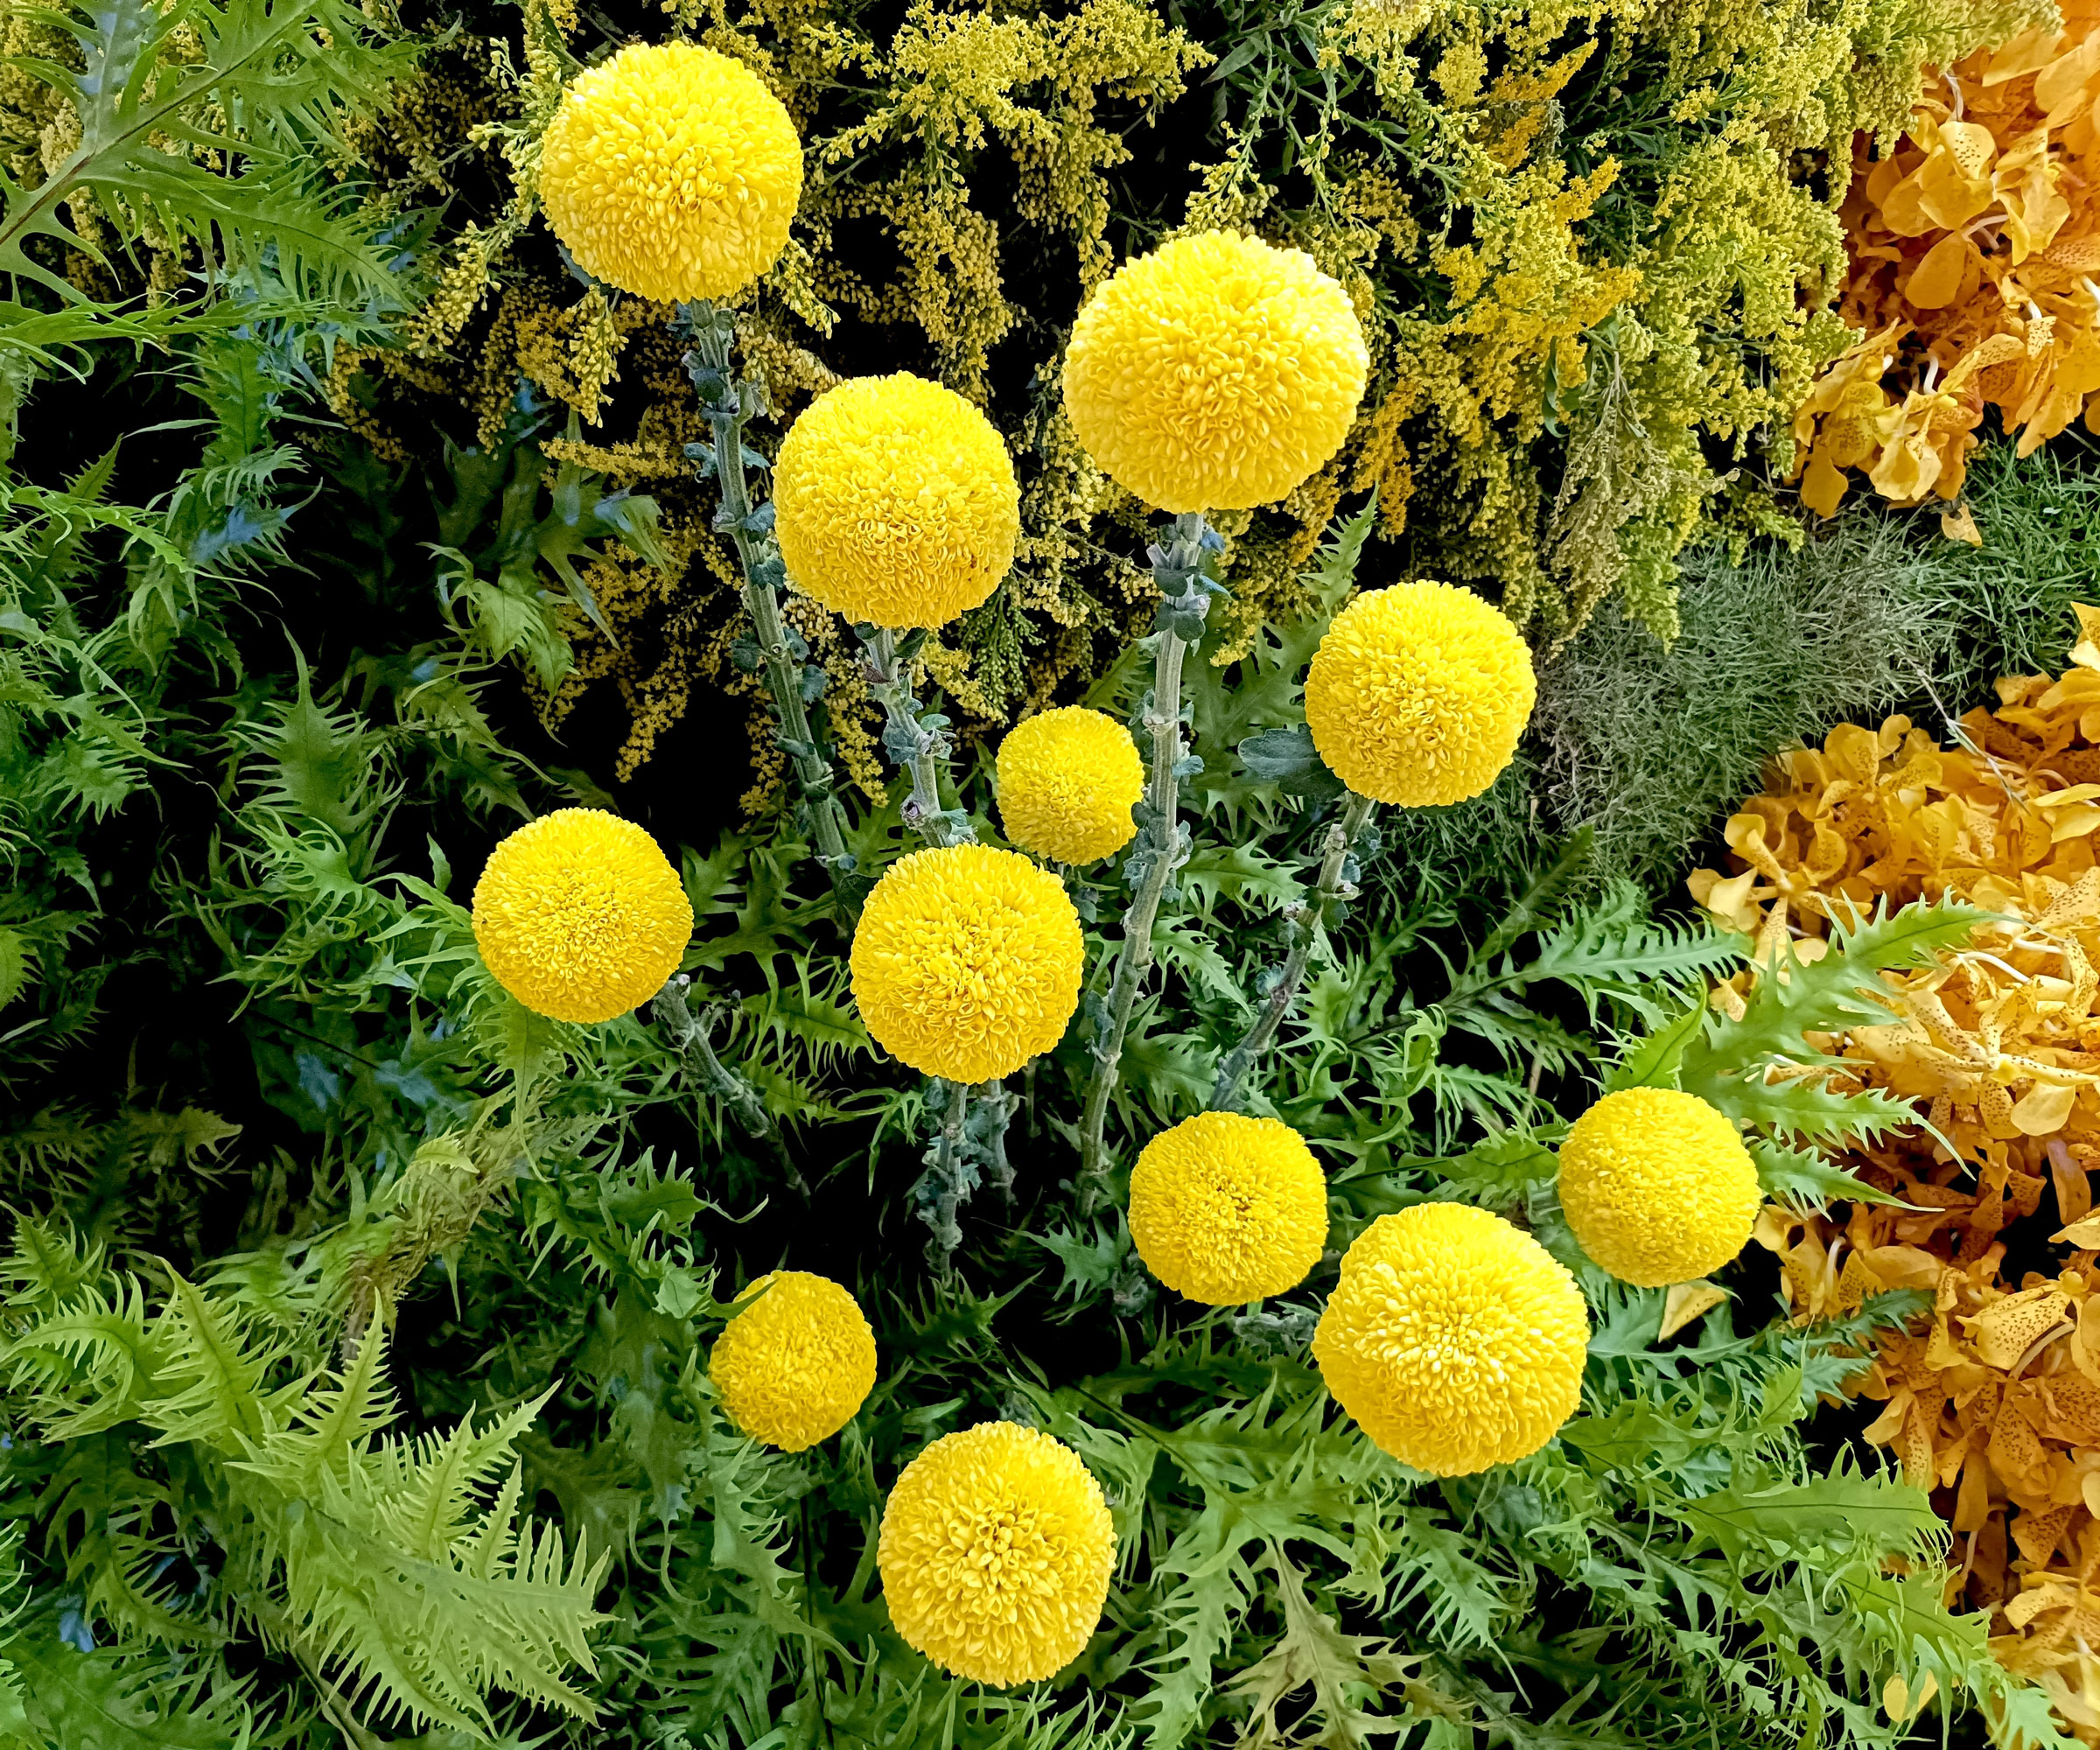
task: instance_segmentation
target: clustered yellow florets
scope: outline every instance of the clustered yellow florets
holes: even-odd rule
[[[888,627],[937,626],[984,603],[1011,569],[1019,531],[1018,482],[1008,449],[983,412],[954,391],[906,373],[848,381],[822,395],[797,419],[780,449],[774,481],[776,535],[790,578],[797,587],[849,620]]]
[[[652,998],[676,970],[691,935],[693,915],[679,878],[653,838],[640,826],[603,811],[572,808],[550,813],[510,834],[493,852],[473,892],[472,929],[484,962],[501,986],[532,1012],[566,1022],[608,1021]]]
[[[1179,238],[1122,268],[1081,312],[1062,373],[1065,404],[1081,443],[1102,470],[1147,503],[1172,513],[1243,508],[1280,500],[1333,457],[1349,432],[1366,382],[1368,354],[1355,312],[1343,290],[1304,253],[1222,232]]]
[[[1442,805],[1467,799],[1487,789],[1508,763],[1536,699],[1536,676],[1529,648],[1505,615],[1471,592],[1439,582],[1420,581],[1365,592],[1337,615],[1313,656],[1305,689],[1306,719],[1321,759],[1352,790],[1376,802],[1407,806]]]
[[[754,1280],[743,1298],[751,1303],[729,1320],[712,1350],[709,1370],[730,1418],[746,1432],[787,1452],[801,1452],[836,1433],[855,1416],[875,1383],[878,1360],[872,1329],[856,1298],[844,1285],[817,1274],[780,1270]]]
[[[1312,1348],[1329,1390],[1378,1446],[1410,1466],[1438,1475],[1467,1474],[1524,1457],[1547,1442],[1577,1407],[1590,1329],[1585,1302],[1572,1276],[1535,1239],[1501,1217],[1471,1206],[1432,1202],[1381,1217],[1354,1242],[1343,1258],[1340,1282],[1317,1327]]]
[[[1112,855],[1130,841],[1137,830],[1132,808],[1143,796],[1145,770],[1130,733],[1123,724],[1102,712],[1074,706],[1044,711],[1018,725],[1003,741],[997,755],[996,784],[1001,818],[1008,838],[1030,852],[1061,864],[1080,864]]]
[[[726,298],[769,270],[784,248],[801,196],[804,169],[801,144],[784,107],[746,66],[703,46],[674,43],[631,46],[573,81],[544,137],[539,172],[539,193],[554,230],[584,270],[624,290],[657,302]]]
[[[1614,1276],[1641,1287],[1663,1286],[1692,1280],[1730,1262],[1749,1240],[1762,1201],[1756,1168],[1734,1125],[1710,1103],[1690,1094],[1668,1088],[1636,1088],[1607,1095],[1575,1121],[1560,1149],[1559,1198],[1571,1227],[1587,1256]]]
[[[1008,1074],[1058,1043],[1078,1003],[1084,947],[1077,914],[1060,881],[1017,853],[975,844],[922,850],[892,864],[868,899],[850,951],[852,990],[862,1016],[874,1040],[910,1068],[951,1081],[972,1084]]]
[[[950,1673],[1002,1687],[1050,1677],[1080,1655],[1093,1634],[1105,1602],[1115,1553],[1113,1526],[1102,1491],[1075,1452],[1046,1433],[1012,1423],[994,1421],[946,1436],[927,1447],[901,1474],[885,1508],[877,1553],[892,1620],[906,1642]]]
[[[1298,1133],[1275,1119],[1213,1111],[1192,1116],[1152,1139],[1140,1154],[1130,1179],[1129,1222],[1132,1242],[1147,1267],[1168,1287],[1196,1301],[1227,1306],[1285,1292],[1302,1281],[1320,1257],[1328,1230],[1326,1181],[1320,1168]]]

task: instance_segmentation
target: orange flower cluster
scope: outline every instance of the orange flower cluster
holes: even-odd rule
[[[1896,717],[1875,732],[1842,724],[1817,748],[1782,754],[1767,788],[1727,824],[1737,871],[1694,875],[1693,895],[1722,921],[1816,958],[1830,923],[1915,899],[1958,895],[2004,916],[1928,968],[1886,979],[1892,1018],[1828,1043],[1853,1066],[1855,1083],[1915,1099],[1926,1123],[1849,1156],[1843,1165],[1900,1204],[1850,1203],[1845,1219],[1771,1208],[1754,1236],[1778,1256],[1789,1304],[1802,1320],[1855,1311],[1868,1293],[1912,1287],[1933,1295],[1929,1322],[1887,1338],[1853,1389],[1886,1405],[1866,1438],[1893,1449],[1910,1480],[1931,1491],[1956,1535],[1949,1594],[1992,1614],[1993,1648],[2002,1663],[2042,1685],[2080,1740],[2100,1746],[2100,1222],[2090,1175],[2100,1166],[2100,612],[2080,609],[2083,634],[2065,675],[2001,681],[1998,710],[1970,713],[1950,748]]]
[[[2099,432],[2100,352],[2100,0],[2066,0],[2063,29],[2034,29],[1932,76],[1894,154],[1872,163],[1862,136],[1844,206],[1850,265],[1840,311],[1862,339],[1822,374],[1794,420],[1802,500],[1825,518],[1834,513],[1858,467],[1883,497],[1901,503],[1957,497],[1985,408],[1995,405],[2024,457],[2080,417]]]

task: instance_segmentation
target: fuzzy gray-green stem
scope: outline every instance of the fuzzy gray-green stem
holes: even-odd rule
[[[937,1270],[945,1272],[962,1236],[958,1219],[960,1206],[967,1194],[962,1146],[970,1091],[969,1083],[949,1083],[950,1096],[933,1161],[934,1198],[925,1218],[932,1232],[927,1245],[928,1262]]]
[[[1294,904],[1285,910],[1286,954],[1274,985],[1270,989],[1251,1026],[1219,1067],[1208,1107],[1212,1110],[1236,1110],[1242,1081],[1273,1038],[1303,981],[1312,946],[1339,903],[1351,895],[1341,877],[1349,853],[1376,807],[1372,801],[1350,791],[1341,814],[1328,825],[1312,902]]]
[[[778,1125],[756,1089],[746,1078],[724,1066],[713,1050],[705,1024],[692,1015],[685,996],[689,980],[684,975],[675,975],[652,1000],[652,1013],[664,1027],[669,1045],[695,1061],[702,1085],[726,1104],[746,1130],[755,1138],[778,1139]]]
[[[1180,712],[1182,660],[1196,638],[1183,638],[1181,630],[1199,631],[1207,599],[1194,592],[1201,574],[1207,526],[1200,512],[1177,515],[1167,542],[1151,550],[1165,601],[1156,637],[1153,689],[1142,723],[1152,742],[1144,824],[1134,856],[1143,856],[1142,874],[1126,912],[1114,976],[1094,1048],[1096,1065],[1082,1124],[1078,1198],[1082,1214],[1092,1213],[1107,1191],[1106,1115],[1119,1078],[1119,1067],[1138,995],[1154,959],[1152,932],[1166,888],[1180,857],[1177,792],[1186,751],[1181,737]]]
[[[978,1109],[989,1115],[984,1145],[985,1173],[1003,1201],[1010,1209],[1013,1200],[1014,1171],[1007,1155],[1006,1138],[1012,1117],[1019,1105],[1018,1097],[1006,1091],[1002,1079],[994,1079],[982,1085]]]
[[[723,1063],[712,1047],[705,1016],[695,1018],[685,998],[690,978],[680,973],[671,978],[651,1002],[652,1015],[664,1028],[668,1042],[696,1068],[702,1087],[724,1102],[746,1133],[770,1144],[785,1167],[792,1188],[807,1199],[808,1186],[787,1151],[777,1121],[753,1085],[745,1076]]]
[[[884,705],[886,719],[884,746],[910,774],[913,788],[904,810],[905,824],[934,845],[943,846],[976,843],[976,833],[965,811],[942,808],[939,781],[948,744],[944,724],[939,718],[921,722],[906,670],[908,665],[899,658],[895,632],[879,627],[863,639],[864,670],[870,692]]]
[[[716,393],[701,392],[702,411],[713,434],[713,459],[721,500],[715,527],[730,536],[736,549],[745,582],[742,596],[753,624],[753,635],[781,728],[780,740],[794,768],[819,856],[842,894],[841,878],[850,867],[830,765],[814,739],[802,690],[802,662],[788,642],[772,572],[777,569],[748,496],[743,438],[744,425],[758,403],[730,371],[734,320],[710,303],[700,300],[688,306],[695,340],[694,354],[717,379]]]

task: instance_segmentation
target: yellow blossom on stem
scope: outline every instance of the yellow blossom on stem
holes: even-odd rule
[[[984,1424],[938,1438],[904,1468],[884,1508],[877,1561],[892,1620],[906,1643],[952,1674],[1002,1687],[1054,1676],[1082,1652],[1100,1620],[1115,1561],[1115,1535],[1102,1492],[1076,1453],[1046,1432],[1004,1421]]]
[[[1003,739],[997,756],[996,786],[1002,822],[1008,837],[1021,848],[1063,864],[1082,864],[1112,855],[1130,841],[1137,830],[1132,808],[1143,798],[1144,767],[1127,726],[1103,713],[1074,705],[1040,712],[1017,726]]]
[[[886,1049],[913,1068],[956,1082],[976,1083],[1007,1075],[1058,1043],[1077,1005],[1084,953],[1078,916],[1060,881],[1017,853],[972,844],[922,850],[892,863],[870,895],[852,941],[850,968],[855,998],[870,1032]]]
[[[710,1373],[732,1420],[744,1432],[786,1452],[801,1452],[836,1433],[857,1413],[876,1381],[877,1356],[872,1329],[856,1298],[845,1287],[821,1275],[793,1270],[774,1272],[755,1280],[741,1298],[746,1305],[728,1321],[710,1358]]]
[[[1437,1475],[1466,1475],[1526,1456],[1550,1440],[1578,1405],[1590,1330],[1586,1307],[1572,1278],[1533,1237],[1488,1210],[1452,1203],[1426,1203],[1378,1218],[1352,1245],[1342,1261],[1340,1278],[1317,1327],[1312,1351],[1331,1392],[1376,1445],[1406,1464]]]
[[[1133,1243],[1146,1265],[1166,1286],[1197,1301],[1228,1306],[1286,1292],[1302,1281],[1320,1258],[1329,1228],[1325,1176],[1300,1135],[1276,1119],[1214,1110],[1196,1115],[1151,1140],[1130,1173],[1129,1222]]]
[[[1102,470],[1148,504],[1174,514],[1242,508],[1281,500],[1327,461],[1348,435],[1365,384],[1368,357],[1354,311],[1342,288],[1303,253],[1225,232],[1180,237],[1117,270],[1080,313],[1067,354],[1063,375],[1065,405],[1081,443]]]
[[[584,270],[630,293],[659,302],[729,298],[768,270],[782,251],[802,192],[803,167],[801,144],[784,107],[746,66],[704,46],[674,43],[630,46],[578,76],[565,94],[543,140],[539,172],[539,194],[555,232]]]
[[[533,1012],[564,1021],[589,1023],[609,1020],[651,998],[676,969],[692,932],[692,912],[677,874],[649,834],[631,822],[598,810],[569,808],[542,816],[512,833],[493,852],[473,892],[472,927],[484,961],[500,984]]]
[[[1018,483],[1006,444],[980,410],[953,391],[906,373],[847,381],[821,396],[798,417],[781,446],[774,473],[775,530],[790,579],[798,588],[849,620],[889,628],[939,626],[984,603],[1011,569],[1019,530]]]
[[[1529,648],[1506,615],[1471,592],[1439,582],[1416,582],[1365,592],[1336,616],[1312,658],[1306,686],[1306,720],[1320,758],[1352,790],[1375,801],[1409,806],[1447,804],[1485,791],[1508,763],[1536,698],[1536,676]]]

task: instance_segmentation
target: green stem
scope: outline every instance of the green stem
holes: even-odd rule
[[[928,1262],[937,1270],[947,1271],[953,1252],[960,1243],[959,1210],[964,1194],[960,1181],[963,1134],[968,1109],[969,1083],[954,1082],[934,1159],[935,1204],[929,1225],[933,1230],[927,1247]]]
[[[676,974],[651,1001],[652,1015],[665,1030],[668,1043],[688,1060],[703,1088],[724,1103],[747,1134],[770,1144],[785,1167],[792,1188],[806,1199],[809,1195],[807,1182],[789,1155],[777,1121],[755,1088],[745,1076],[724,1064],[712,1048],[706,1016],[694,1017],[687,1002],[688,976]]]
[[[1375,802],[1351,791],[1340,816],[1328,824],[1315,892],[1311,903],[1296,902],[1285,909],[1286,956],[1250,1029],[1219,1067],[1208,1107],[1214,1110],[1237,1110],[1242,1082],[1272,1040],[1303,982],[1312,948],[1338,906],[1355,892],[1341,878],[1350,851],[1376,808]]]
[[[994,1079],[982,1085],[980,1102],[994,1118],[985,1144],[985,1168],[993,1187],[1009,1209],[1013,1202],[1014,1172],[1007,1153],[1006,1140],[1012,1120],[1019,1105],[1018,1097],[1006,1091],[1002,1079]]]
[[[906,826],[934,845],[943,846],[976,843],[976,831],[963,810],[947,811],[942,806],[940,780],[948,746],[945,721],[935,717],[921,722],[910,685],[907,660],[900,660],[894,630],[878,627],[862,640],[865,675],[871,693],[884,705],[886,720],[885,747],[909,773],[913,788],[903,809]]]
[[[1166,542],[1152,548],[1154,572],[1165,599],[1155,643],[1154,684],[1142,722],[1152,742],[1143,827],[1134,855],[1142,858],[1140,878],[1126,913],[1114,977],[1094,1049],[1096,1066],[1082,1124],[1079,1203],[1082,1214],[1091,1213],[1106,1194],[1108,1175],[1105,1125],[1138,995],[1154,959],[1152,932],[1168,883],[1184,854],[1177,814],[1179,783],[1186,751],[1180,724],[1181,675],[1185,654],[1197,640],[1208,599],[1196,590],[1203,562],[1207,524],[1200,512],[1177,515]]]
[[[746,582],[742,592],[780,728],[779,741],[792,764],[819,858],[844,897],[843,878],[851,868],[831,766],[813,736],[802,693],[802,663],[789,644],[780,609],[778,585],[784,574],[769,535],[767,518],[754,515],[746,477],[744,426],[760,405],[756,395],[731,373],[733,316],[704,300],[684,306],[695,340],[693,355],[705,369],[694,373],[702,410],[713,435],[713,458],[721,496],[715,527],[732,539]]]

